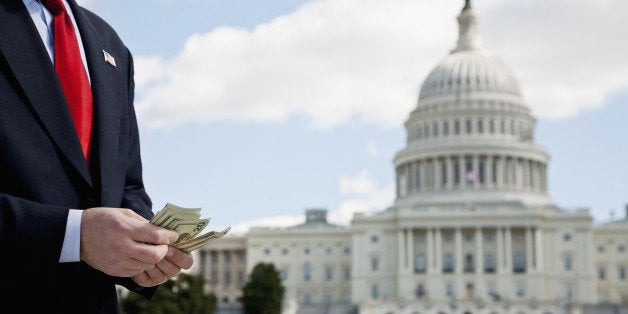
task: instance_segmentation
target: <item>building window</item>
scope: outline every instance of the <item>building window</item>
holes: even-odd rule
[[[223,282],[225,287],[227,287],[231,285],[231,272],[229,271],[225,271],[224,274],[224,282]]]
[[[468,273],[473,272],[474,272],[474,266],[473,255],[472,253],[468,253],[465,255],[464,266],[464,271]]]
[[[312,269],[310,263],[305,262],[303,266],[303,280],[307,282],[309,282],[311,279],[312,273]]]
[[[493,233],[486,233],[484,236],[485,243],[486,242],[493,242],[494,238],[494,237]]]
[[[332,247],[327,247],[326,249],[326,253],[327,255],[331,255],[333,250]]]
[[[271,254],[271,249],[269,248],[265,248],[264,251],[264,255],[268,255],[267,256]]]
[[[448,170],[447,163],[443,160],[441,160],[441,183],[442,187],[446,187],[448,183]]]
[[[623,245],[619,245],[618,248],[618,252],[623,253],[625,250],[625,246]]]
[[[304,250],[304,254],[307,255],[311,254],[310,253],[310,248],[305,248]]]
[[[460,122],[457,118],[454,122],[454,133],[455,135],[459,135],[460,133]]]
[[[325,277],[326,281],[332,281],[333,279],[333,268],[330,266],[329,266],[325,268]]]
[[[303,303],[306,304],[310,304],[311,302],[311,297],[310,293],[307,292],[303,294]]]
[[[444,121],[443,126],[443,135],[446,136],[449,134],[449,125],[448,121]]]
[[[450,243],[453,241],[453,234],[451,233],[448,233],[444,234],[444,236],[445,242]]]
[[[565,298],[568,300],[572,300],[573,298],[573,288],[572,284],[565,284]]]
[[[483,123],[482,119],[478,119],[477,123],[478,133],[480,133],[480,134],[484,132]]]
[[[415,272],[418,273],[424,273],[426,270],[426,266],[427,262],[426,260],[426,256],[424,253],[420,253],[416,255],[415,266]]]
[[[572,264],[572,260],[571,256],[566,256],[564,259],[564,267],[565,271],[571,271],[573,266]]]
[[[344,253],[347,255],[349,255],[351,252],[351,248],[349,247],[345,247],[344,249]]]
[[[455,296],[454,295],[453,284],[451,282],[447,282],[449,283],[446,283],[446,296],[451,297]]]
[[[520,251],[514,253],[513,264],[513,272],[516,273],[524,273],[526,269],[526,258],[524,253]]]
[[[372,285],[371,288],[371,297],[374,301],[375,300],[379,299],[379,289],[378,285]]]
[[[284,268],[281,270],[280,277],[281,275],[281,280],[284,281],[288,279],[288,268]]]
[[[425,241],[425,235],[423,234],[418,234],[417,236],[416,234],[416,239],[417,243],[424,243]]]
[[[469,232],[468,232],[464,234],[465,241],[468,242],[473,242],[474,238],[474,237],[473,233]]]
[[[424,133],[426,138],[429,138],[430,136],[430,129],[428,124],[425,124],[424,129]]]
[[[282,254],[284,255],[288,255],[289,251],[288,248],[283,248],[282,250]]]
[[[351,278],[351,268],[349,267],[345,267],[344,270],[344,279],[346,280],[350,280]]]
[[[487,253],[485,254],[484,263],[484,269],[485,273],[494,273],[495,271],[495,262],[493,253]]]
[[[565,233],[563,237],[565,242],[567,242],[571,241],[571,239],[572,237],[570,233]]]
[[[230,261],[231,263],[231,252],[227,251],[224,254],[225,262],[229,263]]]
[[[525,284],[522,282],[517,282],[516,287],[516,291],[517,297],[521,298],[525,297]]]
[[[423,283],[418,283],[416,287],[416,288],[415,292],[416,298],[423,298],[426,294],[425,288]]]
[[[494,301],[499,301],[500,297],[497,291],[496,287],[495,282],[490,281],[488,282],[487,283],[487,293],[491,298]]]
[[[329,305],[329,304],[333,304],[333,294],[329,292],[328,291],[325,295],[325,303]]]
[[[460,184],[461,180],[460,175],[460,166],[458,162],[455,162],[454,167],[454,183],[456,184]]]
[[[445,256],[445,261],[443,271],[446,273],[452,273],[454,270],[454,258],[452,253],[446,253]]]
[[[243,287],[244,283],[244,273],[243,271],[239,271],[238,274],[238,283],[239,287]],[[286,275],[287,277],[287,274]]]
[[[472,132],[472,121],[471,119],[467,119],[466,122],[466,132],[467,134],[471,134]]]
[[[433,125],[433,132],[432,132],[434,137],[437,137],[439,134],[438,130],[438,126],[437,122],[434,122]]]
[[[380,238],[376,235],[372,235],[371,238],[371,242],[373,243],[377,243],[379,239]]]
[[[599,280],[604,281],[606,277],[606,273],[605,268],[601,267],[600,267],[598,271]]]
[[[605,249],[604,246],[598,246],[597,251],[600,253],[604,253]]]
[[[379,267],[379,259],[376,257],[372,257],[371,260],[371,270],[374,271],[378,271]]]
[[[490,119],[489,122],[489,131],[491,134],[495,133],[495,124],[493,119]]]
[[[619,269],[619,279],[623,281],[626,280],[626,267],[624,266],[620,266]]]

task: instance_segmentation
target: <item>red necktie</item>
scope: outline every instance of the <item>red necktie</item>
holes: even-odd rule
[[[92,98],[91,87],[83,64],[77,39],[71,19],[62,1],[63,0],[43,0],[42,2],[47,9],[53,14],[54,34],[54,51],[55,69],[59,79],[67,101],[85,158],[89,166],[89,158],[92,128]]]

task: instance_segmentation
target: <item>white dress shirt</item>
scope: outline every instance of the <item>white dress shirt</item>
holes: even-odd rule
[[[46,48],[52,62],[54,65],[54,56],[53,15],[37,0],[22,0],[27,9],[37,29]],[[83,210],[70,209],[66,226],[65,235],[59,261],[60,263],[69,262],[76,262],[80,261],[80,233],[81,221]],[[76,25],[76,22],[71,9],[66,0],[62,1],[72,21],[77,38],[83,63],[89,79],[89,72],[86,61],[85,54],[80,33]]]

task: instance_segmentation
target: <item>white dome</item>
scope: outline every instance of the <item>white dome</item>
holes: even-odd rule
[[[459,27],[459,40],[456,48],[450,52],[432,72],[428,75],[421,88],[419,100],[440,95],[458,95],[471,92],[493,92],[510,94],[520,96],[519,84],[512,71],[498,58],[482,47],[478,33],[478,15],[470,6],[468,1],[466,6],[458,17]]]
[[[520,96],[520,90],[518,81],[511,70],[498,58],[492,55],[485,50],[476,48],[467,50],[458,51],[454,51],[445,57],[439,65],[437,65],[427,77],[421,88],[419,99],[423,99],[434,96],[443,95],[453,95],[471,92],[495,92],[511,94]]]

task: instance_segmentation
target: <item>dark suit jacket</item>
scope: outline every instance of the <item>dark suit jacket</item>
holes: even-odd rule
[[[3,307],[14,303],[21,312],[54,313],[114,313],[119,311],[114,284],[120,284],[151,297],[156,289],[141,289],[128,278],[114,278],[94,269],[82,262],[59,264],[59,260],[69,208],[82,209],[98,206],[130,208],[146,218],[152,217],[151,202],[144,189],[137,123],[133,105],[134,93],[132,56],[114,30],[99,17],[69,0],[82,38],[90,75],[93,94],[94,122],[92,168],[87,167],[59,81],[41,38],[21,0],[0,0],[0,251],[0,300]],[[103,50],[115,57],[116,67],[105,62]]]

